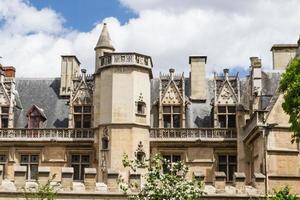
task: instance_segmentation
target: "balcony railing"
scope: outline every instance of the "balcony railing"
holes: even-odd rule
[[[6,129],[0,129],[0,141],[31,141],[33,142],[38,141],[36,142],[43,141],[60,141],[65,142],[80,141],[93,142],[95,137],[93,129],[60,129],[62,128],[54,129],[10,129],[4,128]]]
[[[151,57],[148,56],[135,53],[111,53],[113,54],[108,54],[99,58],[100,60],[98,68],[101,68],[112,65],[135,65],[140,66],[146,68],[152,68],[152,64]]]
[[[175,140],[186,141],[190,140],[195,141],[193,140],[212,141],[216,141],[233,140],[235,141],[237,137],[236,130],[236,129],[213,128],[212,128],[152,128],[154,129],[150,129],[150,139],[156,141],[160,141]]]

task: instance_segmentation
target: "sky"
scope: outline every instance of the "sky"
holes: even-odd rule
[[[189,70],[188,55],[203,55],[208,56],[206,70],[208,75],[214,72],[220,73],[223,68],[230,68],[232,73],[240,72],[241,76],[247,74],[249,67],[249,57],[256,56],[261,58],[264,70],[272,70],[271,46],[276,43],[296,43],[299,38],[300,28],[300,0],[251,0],[247,1],[223,0],[100,0],[0,0],[0,61],[2,65],[16,67],[18,77],[60,77],[60,69],[61,55],[76,55],[82,63],[81,67],[87,69],[89,73],[93,73],[95,66],[95,56],[94,49],[102,28],[103,22],[107,23],[113,44],[117,51],[137,52],[151,56],[154,64],[153,71],[156,76],[161,72],[168,72],[168,68],[174,68],[179,73],[184,72],[187,77]]]

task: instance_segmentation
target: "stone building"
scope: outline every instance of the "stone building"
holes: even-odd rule
[[[15,185],[17,190],[23,185],[28,185],[38,178],[43,181],[43,174],[51,175],[56,174],[55,181],[61,182],[65,190],[81,191],[82,187],[89,191],[103,191],[116,192],[116,177],[121,173],[128,181],[135,180],[143,185],[142,170],[133,174],[122,167],[122,157],[125,152],[131,158],[144,159],[158,153],[172,162],[182,161],[190,167],[188,178],[196,177],[204,181],[208,195],[215,194],[233,195],[244,194],[245,198],[250,195],[263,195],[273,189],[289,185],[295,193],[300,193],[300,162],[299,145],[291,143],[291,134],[289,128],[288,117],[283,111],[281,105],[284,99],[278,89],[280,74],[299,51],[299,44],[277,44],[272,47],[274,72],[263,72],[261,61],[258,57],[250,57],[249,76],[240,78],[238,74],[233,74],[226,68],[222,74],[216,74],[211,78],[206,78],[206,56],[189,56],[188,61],[191,70],[188,78],[172,69],[156,78],[152,74],[153,63],[150,56],[129,52],[117,52],[112,44],[106,23],[95,48],[95,74],[86,74],[86,70],[80,68],[80,62],[75,55],[61,55],[61,76],[57,78],[42,79],[34,78],[18,78],[14,67],[1,66],[0,87],[1,125],[0,134],[0,185],[0,193],[6,190],[5,184]]]

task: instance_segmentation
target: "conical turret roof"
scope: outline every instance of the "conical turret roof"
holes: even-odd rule
[[[105,23],[104,23],[102,31],[99,38],[96,46],[95,49],[100,48],[108,48],[114,50],[115,50],[115,49],[111,43],[111,41],[109,33],[107,28],[107,24]]]

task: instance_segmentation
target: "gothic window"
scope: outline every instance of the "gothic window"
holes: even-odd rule
[[[27,171],[26,172],[26,176],[27,180],[36,180],[37,178],[38,173],[39,157],[38,155],[30,154],[23,154],[25,155],[21,155],[21,159],[20,164],[22,166],[26,166]]]
[[[179,106],[163,106],[163,120],[164,128],[180,128],[181,126],[181,107]]]
[[[9,107],[5,106],[6,107],[1,107],[1,128],[8,128],[8,121],[9,111]]]
[[[163,155],[163,158],[168,161],[171,165],[174,163],[181,161],[182,159],[180,154],[165,154],[167,155]],[[165,173],[169,173],[169,166],[168,168],[167,163],[164,163],[163,166],[163,172]]]
[[[90,157],[89,155],[75,154],[73,155],[71,155],[71,168],[72,166],[74,170],[74,174],[73,179],[76,180],[83,180],[84,178],[84,169],[89,167],[90,165]]]
[[[7,156],[2,154],[0,156],[0,166],[4,167],[3,168],[2,174],[2,178],[3,180],[4,176],[6,168]]]
[[[223,105],[225,106],[219,106],[217,107],[218,111],[218,117],[219,127],[222,128],[235,128],[236,126],[236,115],[235,106],[227,106]]]
[[[91,122],[92,116],[91,114],[92,110],[90,105],[85,105],[81,106],[74,106],[74,127],[77,128],[91,128]]]
[[[227,178],[227,181],[232,181],[233,179],[234,172],[236,172],[237,168],[237,159],[236,155],[231,155],[225,154],[223,155],[218,155],[218,171],[221,171],[225,173]]]

